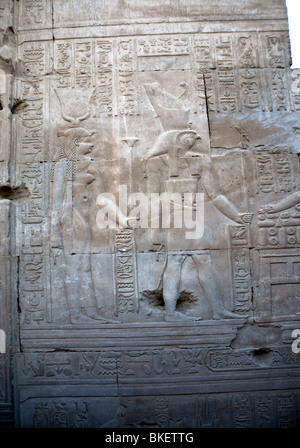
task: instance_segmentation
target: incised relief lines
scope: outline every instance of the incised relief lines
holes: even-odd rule
[[[244,19],[248,3],[231,0],[230,15],[236,9],[235,21],[222,20],[215,2],[202,2],[205,14],[198,21],[179,0],[176,15],[184,10],[184,17],[157,17],[162,3],[155,0],[145,8],[154,15],[145,19],[135,1],[119,1],[135,11],[121,19],[114,5],[104,10],[104,1],[83,0],[85,5],[97,4],[95,15],[87,22],[90,12],[87,7],[73,24],[69,23],[77,0],[70,0],[70,17],[66,18],[66,1],[25,0],[16,4],[17,50],[11,102],[6,96],[3,106],[11,117],[11,158],[7,166],[14,185],[23,185],[28,195],[19,204],[11,204],[12,261],[14,322],[14,337],[7,336],[7,348],[13,347],[16,414],[19,426],[39,428],[136,427],[291,427],[299,424],[299,356],[291,350],[292,331],[297,327],[300,313],[300,197],[299,134],[300,87],[298,70],[290,70],[289,39],[285,20],[269,20],[282,9],[281,0],[274,0],[262,18]],[[8,361],[0,358],[0,405],[7,405],[10,399]],[[101,10],[101,23],[96,23]]]
[[[248,196],[252,194],[245,177],[243,186],[244,202],[239,204],[232,195],[223,194],[210,145],[209,132],[209,116],[217,112],[283,110],[291,107],[290,99],[285,94],[284,107],[278,104],[280,81],[284,90],[287,78],[286,33],[264,33],[259,36],[252,33],[185,36],[75,39],[55,40],[53,44],[54,72],[50,84],[46,84],[42,77],[48,63],[47,44],[21,44],[26,77],[19,82],[20,94],[28,104],[21,118],[25,130],[20,157],[25,161],[42,157],[45,134],[43,130],[46,92],[51,92],[51,105],[60,113],[51,116],[57,125],[49,138],[53,147],[49,171],[51,215],[49,225],[50,253],[54,279],[60,265],[66,270],[60,283],[71,322],[83,320],[82,312],[93,321],[119,323],[118,317],[140,320],[140,300],[145,292],[139,288],[140,279],[137,252],[147,250],[160,256],[160,274],[154,281],[162,292],[166,320],[193,318],[177,310],[183,264],[193,260],[200,293],[211,307],[212,318],[245,318],[254,307],[251,286],[251,238],[258,233],[261,248],[275,247],[275,231],[280,233],[279,247],[294,247],[295,218],[292,224],[285,220],[282,231],[273,229],[273,221],[262,218],[254,199],[250,210]],[[257,194],[260,198],[269,191],[280,194],[295,189],[294,165],[287,147],[269,151],[266,147],[246,154],[257,171]],[[130,215],[132,204],[125,208],[116,202],[120,187],[125,185],[130,193],[139,192],[156,199],[164,193],[173,199],[166,205],[172,208],[169,218],[173,222],[181,209],[181,218],[190,216],[193,227],[184,233],[182,228],[161,229],[161,211],[151,203],[148,210],[148,230],[143,232],[141,216]],[[208,229],[216,214],[220,225],[219,238],[224,238],[220,247],[229,253],[224,262],[230,261],[227,271],[227,292],[223,293],[211,255],[210,239],[219,231]],[[115,216],[115,225],[123,228],[115,232],[112,225],[103,231],[97,225],[97,214],[103,205],[97,198],[103,191],[114,195],[116,200],[105,204]],[[111,264],[110,284],[113,289],[104,302],[109,304],[109,311],[100,316],[102,282],[97,273],[108,259]],[[35,304],[39,321],[51,321],[51,305],[40,286],[40,298],[27,299]],[[249,137],[246,130],[236,124],[235,128],[241,139],[241,151],[249,149]],[[38,220],[38,210],[32,211],[33,202],[25,207]],[[94,255],[104,253],[114,255],[104,261]],[[251,222],[253,213],[258,219],[258,231]],[[36,264],[41,263],[36,254],[30,261]],[[25,322],[30,323],[31,311],[26,313]],[[181,195],[183,203],[176,202],[176,194]],[[41,230],[35,226],[32,234],[40,234]],[[107,168],[113,171],[108,183]],[[143,121],[154,128],[142,128]],[[271,86],[270,90],[263,89],[266,82]],[[237,235],[242,233],[245,237],[242,242]],[[202,223],[200,196],[203,201]],[[121,142],[126,142],[127,152]],[[187,240],[186,233],[193,236]],[[106,138],[101,141],[105,130]]]
[[[153,148],[150,149],[147,162],[148,191],[152,193],[159,193],[166,191],[173,195],[179,194],[177,201],[184,199],[184,192],[195,196],[201,189],[200,182],[207,197],[221,213],[237,223],[251,222],[251,215],[247,213],[240,213],[230,201],[220,192],[215,174],[212,165],[210,155],[201,153],[194,156],[194,160],[188,156],[188,151],[192,149],[197,139],[201,139],[200,135],[189,127],[189,110],[183,108],[181,102],[177,99],[160,90],[159,86],[151,84],[145,86],[150,101],[165,130],[158,138]],[[213,309],[213,318],[241,317],[225,309],[218,288],[215,274],[213,270],[209,251],[199,251],[199,241],[204,237],[205,229],[189,237],[192,242],[189,253],[180,253],[177,249],[188,250],[189,241],[184,239],[184,247],[176,246],[176,236],[165,236],[169,241],[164,241],[161,229],[151,229],[151,240],[153,245],[160,247],[166,244],[168,253],[162,279],[163,298],[166,312],[166,320],[182,319],[186,316],[175,309],[179,295],[180,275],[183,263],[188,256],[192,258],[196,266],[199,282],[207,300]],[[192,198],[190,204],[183,204],[183,206],[197,209],[196,198]],[[193,166],[192,174],[189,166]],[[202,219],[197,215],[198,220]],[[152,219],[156,219],[155,215]]]
[[[113,322],[100,315],[95,298],[94,282],[93,277],[98,274],[94,272],[92,264],[92,230],[93,226],[90,221],[92,216],[91,209],[93,199],[91,185],[98,190],[102,190],[101,174],[97,169],[97,164],[93,164],[92,152],[94,147],[92,137],[93,133],[86,129],[83,122],[90,117],[90,108],[82,115],[67,115],[62,101],[57,93],[61,108],[61,113],[63,120],[71,124],[67,127],[58,130],[59,147],[52,163],[52,214],[50,234],[50,245],[55,261],[64,271],[64,290],[70,315],[71,323],[80,323],[90,319],[108,322]],[[72,110],[76,113],[81,107],[75,103]],[[74,241],[77,245],[74,253]]]

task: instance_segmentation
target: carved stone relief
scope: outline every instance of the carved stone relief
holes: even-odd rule
[[[12,374],[15,393],[15,426],[36,428],[143,427],[163,428],[206,427],[296,427],[299,423],[299,355],[292,350],[292,332],[299,327],[300,241],[299,147],[300,73],[290,69],[291,61],[285,1],[271,0],[272,6],[252,0],[200,1],[90,1],[32,0],[16,1],[0,1],[0,23],[4,22],[0,52],[0,105],[2,145],[0,199],[2,229],[0,255],[3,262],[0,328],[6,335],[6,352],[12,353],[12,366],[6,353],[0,356],[0,421],[12,424],[12,396],[8,378]]]

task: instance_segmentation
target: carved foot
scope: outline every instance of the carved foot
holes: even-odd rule
[[[173,312],[175,313],[165,315],[165,320],[166,322],[175,321],[181,321],[185,320],[192,321],[198,321],[202,319],[203,318],[199,317],[188,316],[184,314],[177,311]]]
[[[75,324],[86,323],[90,322],[90,318],[86,315],[81,312],[81,309],[78,310],[76,309],[70,311],[70,318],[71,324]]]
[[[217,314],[214,314],[213,318],[216,319],[237,318],[241,318],[244,316],[240,316],[242,315],[230,311],[224,310],[223,310]]]
[[[120,321],[118,321],[106,318],[99,315],[97,310],[96,307],[88,307],[83,309],[86,316],[90,319],[101,321],[107,323],[120,323]]]
[[[84,323],[90,323],[92,318],[92,320],[95,320],[100,321],[104,323],[120,323],[120,321],[112,320],[113,319],[108,319],[99,315],[96,309],[97,308],[91,307],[91,308],[75,309],[71,311],[71,316],[70,316],[72,325],[73,324]]]

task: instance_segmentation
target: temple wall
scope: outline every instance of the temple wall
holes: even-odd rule
[[[0,246],[0,427],[41,428],[213,428],[298,427],[300,419],[300,358],[296,331],[300,326],[300,181],[299,168],[300,134],[300,70],[292,70],[287,16],[284,0],[255,1],[251,0],[143,0],[1,0],[0,5],[0,113],[1,123],[0,196],[1,221]]]

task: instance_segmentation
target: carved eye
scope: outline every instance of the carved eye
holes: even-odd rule
[[[193,134],[187,134],[185,138],[184,137],[184,142],[188,144],[192,144],[193,143],[195,139],[195,135]]]

